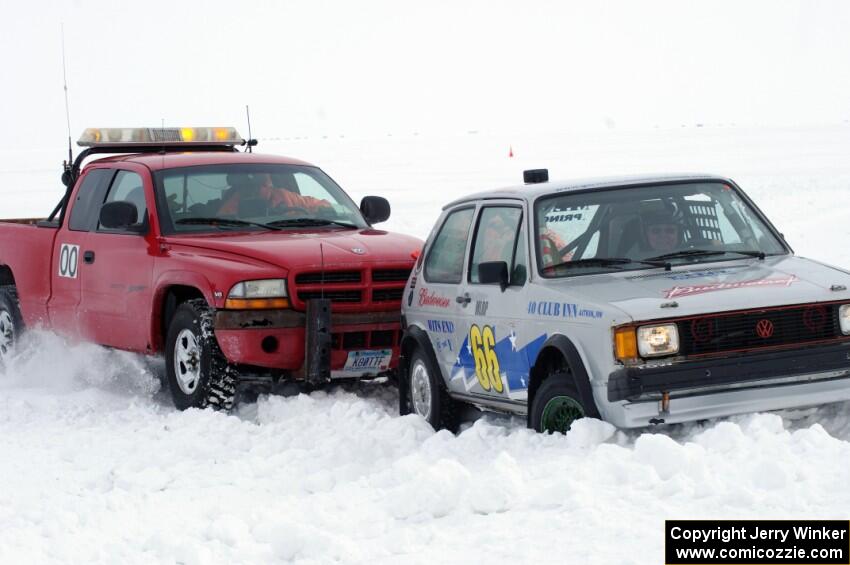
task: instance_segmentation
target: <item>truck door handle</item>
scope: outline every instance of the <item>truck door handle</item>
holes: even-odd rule
[[[91,264],[94,262],[95,258],[95,254],[94,252],[89,250],[90,251],[85,251],[83,257],[85,263],[87,264]]]
[[[456,302],[460,304],[464,307],[471,302],[471,298],[468,292],[463,294],[465,295],[456,297]]]

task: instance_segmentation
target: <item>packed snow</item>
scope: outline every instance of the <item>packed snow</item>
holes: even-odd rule
[[[238,563],[305,562],[436,563],[490,562],[661,563],[665,518],[847,518],[850,498],[850,403],[626,432],[599,421],[581,420],[565,435],[540,435],[526,429],[521,419],[470,412],[459,435],[435,431],[416,416],[398,417],[395,388],[383,382],[339,386],[326,392],[259,397],[228,414],[206,410],[175,411],[160,381],[163,363],[32,330],[0,378],[0,563],[57,562],[134,563]],[[460,194],[519,182],[523,168],[548,167],[553,178],[649,172],[712,172],[734,177],[782,231],[798,254],[849,268],[847,201],[850,190],[850,125],[799,128],[750,129],[722,127],[515,135],[471,132],[438,138],[410,133],[369,139],[338,136],[262,141],[262,151],[296,156],[319,164],[355,197],[381,193],[393,203],[393,216],[385,227],[425,238],[441,206]],[[57,156],[22,151],[0,156],[0,217],[43,216],[59,198]]]

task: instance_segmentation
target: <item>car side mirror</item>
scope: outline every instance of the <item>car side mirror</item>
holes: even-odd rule
[[[484,284],[499,284],[502,291],[504,291],[508,285],[509,279],[508,264],[504,261],[494,261],[492,262],[483,262],[478,265],[478,275],[479,283]]]
[[[135,205],[129,202],[123,201],[117,201],[104,204],[101,208],[99,217],[99,221],[101,226],[108,229],[127,230],[138,221],[138,211]]]
[[[369,224],[373,224],[383,222],[389,218],[391,210],[389,202],[385,198],[376,196],[366,196],[361,201],[360,206],[360,210],[366,220]]]

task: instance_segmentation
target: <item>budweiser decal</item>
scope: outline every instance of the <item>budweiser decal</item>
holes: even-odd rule
[[[758,280],[698,285],[675,286],[665,291],[665,298],[675,298],[717,291],[751,287],[774,286],[789,286],[798,280],[797,276],[791,275],[787,277],[770,278]]]
[[[418,302],[420,306],[432,306],[442,308],[448,308],[450,304],[450,299],[446,297],[441,296],[430,291],[426,288],[421,288],[419,292],[419,297]]]

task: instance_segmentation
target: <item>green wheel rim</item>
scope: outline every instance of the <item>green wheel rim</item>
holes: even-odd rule
[[[565,433],[570,429],[572,422],[585,416],[584,411],[579,402],[573,398],[568,396],[556,396],[548,401],[543,410],[542,419],[542,427],[544,431]]]

